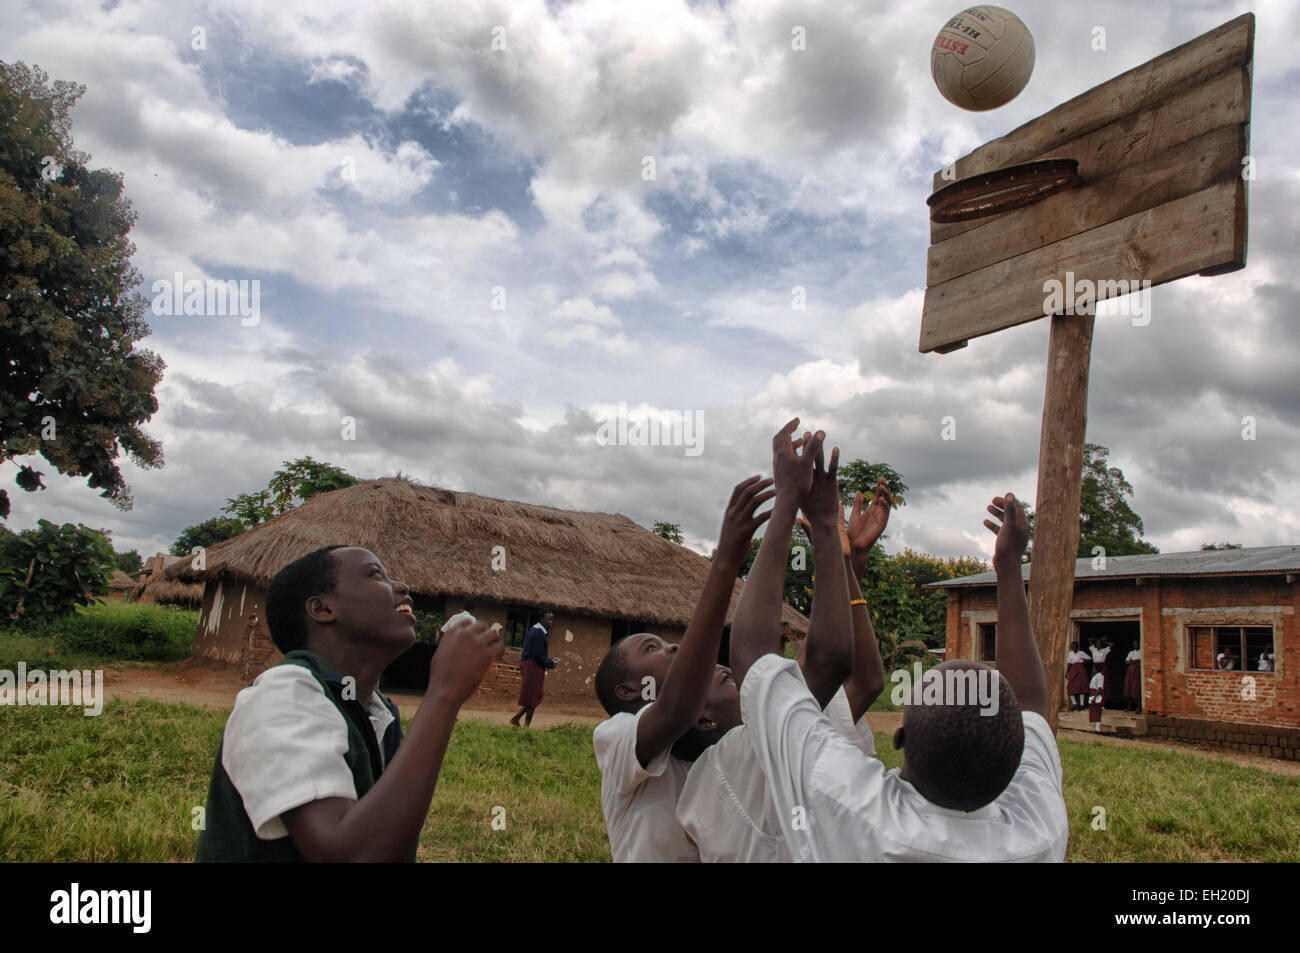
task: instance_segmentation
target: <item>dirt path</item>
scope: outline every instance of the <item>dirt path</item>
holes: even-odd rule
[[[236,695],[247,684],[233,672],[216,669],[201,663],[184,662],[145,668],[105,669],[105,700],[121,699],[126,700],[151,699],[156,701],[185,703],[206,708],[227,709],[232,708]],[[1220,759],[1278,774],[1300,777],[1300,763],[1180,742],[1136,738],[1128,739],[1062,728],[1058,737],[1072,741],[1174,751],[1201,757]],[[533,729],[542,729],[561,724],[576,724],[595,727],[603,717],[587,708],[558,703],[553,706],[544,705],[534,717]],[[517,709],[511,698],[480,695],[472,697],[458,717],[506,724]],[[901,724],[902,712],[869,712],[867,718],[873,732],[893,733]],[[405,717],[413,716],[421,700],[418,694],[396,692],[388,693]]]

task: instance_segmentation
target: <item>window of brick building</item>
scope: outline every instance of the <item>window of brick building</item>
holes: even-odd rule
[[[992,664],[996,662],[996,625],[992,623],[978,624],[978,660],[982,662]]]
[[[1188,630],[1188,667],[1192,669],[1239,671],[1272,671],[1274,649],[1273,630],[1271,626],[1190,626]],[[1265,666],[1261,668],[1261,656]]]

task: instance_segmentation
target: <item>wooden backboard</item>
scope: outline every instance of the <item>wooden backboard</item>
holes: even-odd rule
[[[1068,158],[1078,161],[1081,184],[1031,206],[968,222],[932,225],[919,351],[951,351],[973,338],[1045,316],[1046,283],[1092,281],[1098,301],[1124,292],[1118,282],[1150,281],[1152,286],[1193,274],[1221,273],[1245,266],[1248,198],[1242,165],[1248,151],[1255,16],[1248,13],[1084,93],[1002,137],[985,144],[934,177],[935,190],[962,178],[1037,159]]]

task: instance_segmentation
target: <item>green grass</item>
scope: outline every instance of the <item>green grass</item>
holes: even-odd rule
[[[189,861],[199,836],[191,827],[192,809],[204,803],[213,759],[227,713],[180,705],[138,701],[109,703],[100,717],[86,718],[78,708],[0,708],[5,730],[0,731],[0,857],[27,861]],[[1189,754],[1062,740],[1071,861],[1300,861],[1300,807],[1296,778]],[[458,723],[419,848],[421,861],[607,861],[609,856],[589,727],[565,726],[530,732],[482,721]],[[902,761],[885,733],[877,733],[877,748],[888,768]],[[1106,808],[1106,830],[1092,830],[1094,806]],[[493,830],[493,808],[504,807],[505,830]]]
[[[51,669],[98,668],[126,661],[180,661],[190,656],[199,615],[198,611],[160,605],[110,602],[80,608],[70,615],[41,623],[13,624],[0,630],[0,668],[15,669],[18,661]]]

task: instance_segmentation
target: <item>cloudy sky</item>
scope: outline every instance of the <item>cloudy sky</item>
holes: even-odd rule
[[[609,0],[566,2],[252,2],[9,0],[0,12],[0,60],[28,62],[87,88],[73,114],[76,147],[123,174],[139,219],[132,233],[145,294],[175,277],[261,282],[256,325],[236,315],[151,315],[149,346],[168,364],[149,431],[165,445],[166,467],[148,472],[123,462],[136,506],[123,514],[79,481],[47,472],[45,493],[22,494],[6,475],[17,529],[43,517],[109,528],[119,549],[165,550],[183,527],[218,514],[225,498],[262,487],[280,462],[308,454],[368,478],[401,471],[427,483],[494,496],[680,523],[694,548],[711,548],[731,485],[767,467],[771,432],[792,415],[826,431],[845,457],[889,462],[911,487],[907,506],[893,517],[889,547],[987,556],[992,537],[980,526],[987,497],[1009,488],[1033,499],[1047,343],[1044,320],[984,338],[949,356],[917,353],[928,231],[925,202],[934,170],[1066,100],[1253,7],[1257,17],[1248,268],[1226,277],[1185,280],[1153,290],[1151,324],[1100,315],[1093,350],[1088,439],[1106,445],[1131,482],[1149,539],[1169,553],[1225,539],[1251,546],[1300,542],[1299,322],[1300,70],[1293,63],[1300,4],[1264,1],[1013,3],[1035,38],[1038,62],[1028,88],[1007,106],[977,115],[944,102],[929,75],[929,45],[959,3],[924,0],[699,3]],[[703,424],[699,449],[604,445],[596,431],[624,405],[635,415],[686,413]],[[1243,442],[1241,418],[1256,417],[1257,439]],[[1091,48],[1095,26],[1106,27],[1106,50]],[[342,418],[355,419],[355,439],[344,439]],[[958,439],[940,438],[949,415]]]

